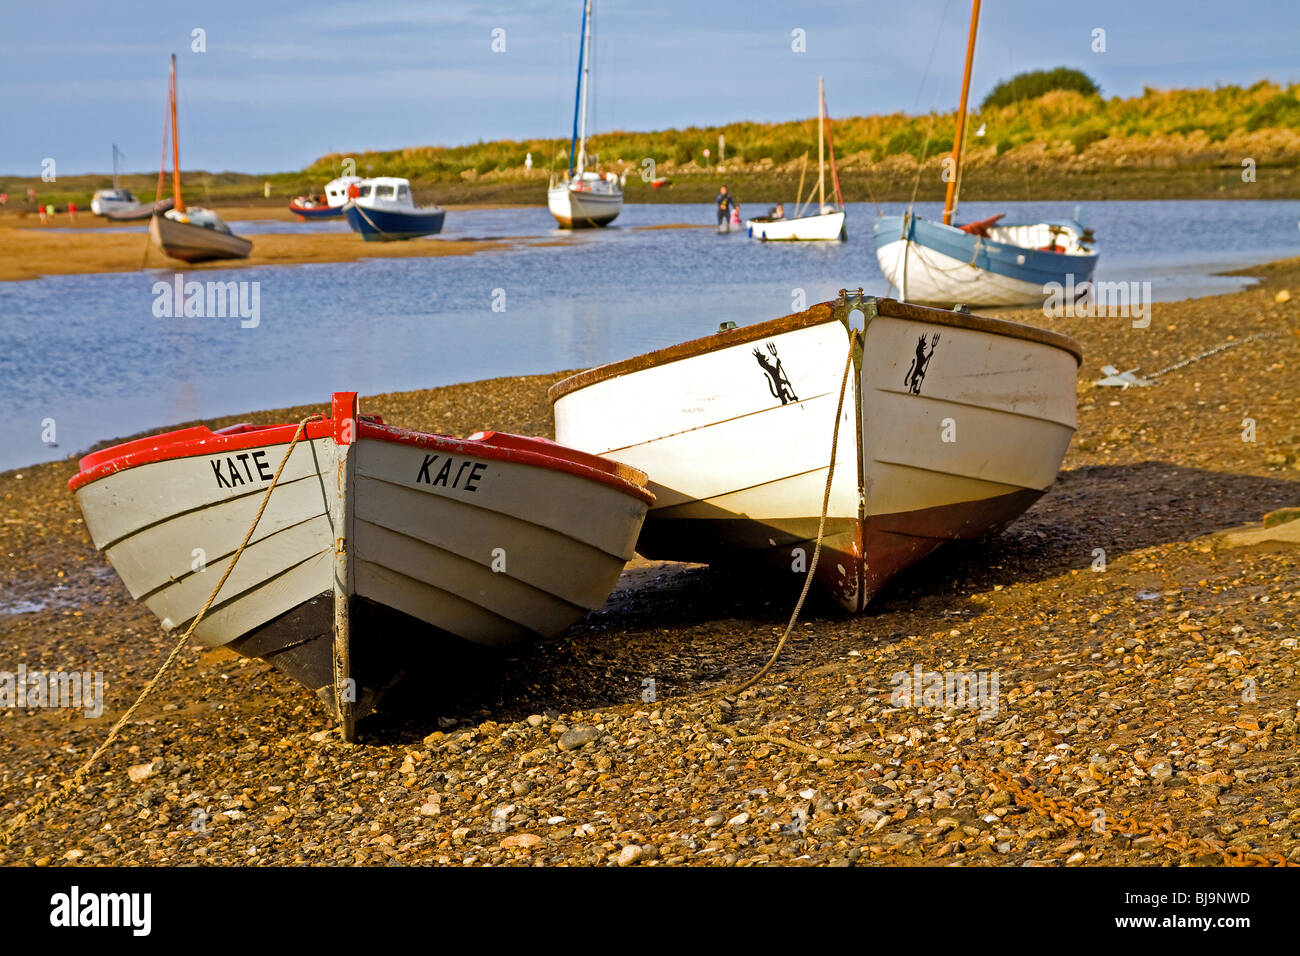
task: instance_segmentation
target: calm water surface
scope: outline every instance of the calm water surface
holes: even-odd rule
[[[153,312],[155,281],[172,281],[176,268],[129,274],[74,275],[0,284],[0,470],[65,456],[98,441],[187,420],[316,401],[326,405],[332,390],[353,389],[365,394],[596,365],[710,333],[724,320],[746,325],[787,314],[801,289],[808,304],[831,298],[844,286],[887,295],[869,232],[875,206],[850,204],[847,243],[759,244],[740,234],[717,236],[711,228],[639,229],[633,227],[712,221],[709,205],[629,205],[613,227],[589,232],[560,233],[544,207],[448,213],[444,237],[531,237],[508,249],[473,255],[194,272],[189,279],[260,282],[260,323],[243,329],[238,318],[157,318]],[[1097,279],[1150,281],[1157,300],[1174,300],[1236,289],[1250,281],[1212,273],[1300,253],[1300,201],[1208,202],[1094,202],[1081,207],[1101,250]],[[962,218],[977,219],[1005,211],[1010,220],[1068,217],[1076,207],[1070,203],[969,203]],[[344,223],[232,223],[235,232],[338,231]],[[55,419],[57,448],[41,442],[44,420]],[[920,215],[938,218],[939,204],[919,204]],[[903,211],[903,203],[881,204],[886,215]]]

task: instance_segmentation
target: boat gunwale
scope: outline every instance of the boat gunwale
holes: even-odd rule
[[[837,301],[817,303],[806,310],[752,325],[730,329],[623,360],[586,370],[555,383],[548,391],[548,399],[553,404],[566,395],[607,380],[672,363],[725,348],[742,345],[761,339],[836,321],[835,312]],[[1075,340],[1061,333],[983,315],[932,308],[878,296],[875,300],[877,316],[905,319],[1021,339],[1056,348],[1071,353],[1078,366],[1082,365],[1082,348]]]
[[[548,440],[491,431],[476,433],[481,437],[465,439],[416,431],[361,418],[357,420],[356,440],[367,439],[424,448],[434,448],[470,457],[544,468],[600,483],[652,505],[656,497],[648,489],[648,478],[639,469],[562,446]],[[295,423],[252,427],[231,426],[239,431],[215,432],[202,425],[161,433],[92,452],[81,459],[81,470],[67,482],[73,492],[93,482],[125,470],[142,465],[289,443],[298,427]],[[306,424],[302,441],[310,442],[334,435],[334,420],[324,417]],[[517,447],[491,442],[499,434]]]

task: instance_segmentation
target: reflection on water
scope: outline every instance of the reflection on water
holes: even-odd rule
[[[0,469],[61,456],[102,440],[189,419],[326,400],[335,388],[373,393],[597,365],[709,333],[725,320],[744,325],[787,314],[801,298],[809,304],[831,298],[846,287],[883,295],[890,291],[875,261],[869,225],[877,210],[869,204],[850,204],[847,243],[756,243],[740,233],[719,236],[711,229],[641,229],[637,226],[690,222],[710,226],[710,205],[629,205],[613,227],[561,233],[544,207],[457,212],[448,215],[444,237],[530,237],[505,250],[470,256],[389,259],[284,267],[201,271],[192,279],[260,282],[260,325],[242,329],[238,318],[156,318],[152,285],[182,270],[58,277],[0,285]],[[1210,276],[1211,272],[1300,253],[1300,202],[1100,202],[1082,207],[1102,250],[1097,279],[1150,281],[1156,299],[1179,299],[1237,288],[1249,280]],[[976,220],[1004,211],[1011,220],[1070,217],[1072,203],[968,203],[962,217]],[[297,231],[334,231],[346,225],[327,223],[237,223],[237,233],[288,227]],[[43,420],[56,422],[58,448],[42,444]],[[940,204],[920,204],[918,214],[937,218]],[[885,214],[902,212],[903,203],[881,204]]]

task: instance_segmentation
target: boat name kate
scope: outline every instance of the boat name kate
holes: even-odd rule
[[[488,466],[483,462],[463,461],[457,468],[455,459],[447,456],[435,476],[431,477],[432,466],[442,456],[426,454],[415,479],[416,483],[447,486],[473,492],[479,491],[477,483]],[[455,477],[451,479],[453,468],[455,469]],[[463,486],[460,481],[464,475],[465,480]],[[466,477],[465,473],[467,467],[470,471]]]
[[[273,471],[267,458],[265,449],[209,460],[218,488],[233,488],[237,485],[251,484],[255,481],[267,482],[273,478]],[[242,463],[243,475],[240,474],[240,467],[235,461]],[[255,468],[257,475],[257,480],[252,476]],[[223,463],[226,469],[224,477],[222,469]]]

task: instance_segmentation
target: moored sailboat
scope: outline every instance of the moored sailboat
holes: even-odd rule
[[[844,204],[835,163],[833,145],[830,150],[830,163],[832,175],[834,205],[827,205],[825,194],[825,147],[828,141],[829,129],[826,123],[826,111],[823,79],[819,77],[818,148],[819,159],[818,202],[816,213],[805,215],[803,207],[798,207],[793,217],[778,216],[758,217],[747,222],[749,237],[767,241],[785,241],[844,240],[846,236]],[[808,205],[813,200],[810,195]]]
[[[551,387],[558,441],[645,470],[656,498],[636,550],[648,558],[708,562],[760,559],[787,571],[807,566],[815,546],[833,444],[836,451],[816,584],[846,609],[859,612],[889,578],[950,540],[979,537],[1010,523],[1051,486],[1075,428],[1075,383],[1080,347],[1064,335],[992,318],[867,297],[859,291],[782,318],[717,334],[578,374]],[[842,387],[845,396],[837,427],[836,410]]]
[[[1001,306],[1042,302],[1047,294],[1043,286],[1053,282],[1088,295],[1098,256],[1091,246],[1092,234],[1076,221],[1001,224],[1001,216],[963,226],[953,225],[960,185],[968,98],[981,0],[973,0],[970,29],[952,154],[953,174],[948,180],[941,224],[922,219],[910,210],[902,216],[878,217],[873,226],[877,256],[882,271],[904,300],[946,306],[961,303],[979,306]]]
[[[113,185],[111,189],[97,190],[92,197],[91,210],[95,215],[104,216],[109,212],[118,212],[131,211],[139,208],[140,204],[137,198],[130,191],[119,186],[119,161],[121,154],[116,144],[112,144],[113,162]]]
[[[587,133],[592,21],[592,0],[585,0],[580,40],[579,62],[573,131],[567,175],[557,182],[553,177],[548,188],[548,208],[562,228],[604,227],[619,215],[623,202],[623,179],[613,172],[601,173],[596,169],[587,169]]]
[[[398,428],[358,413],[355,393],[335,393],[330,414],[307,421],[297,445],[291,445],[299,425],[233,426],[215,432],[201,426],[144,438],[87,455],[71,482],[91,537],[131,591],[172,630],[193,621],[232,560],[234,569],[194,633],[204,644],[265,659],[318,695],[344,722],[361,718],[424,645],[447,636],[491,646],[559,632],[605,601],[629,558],[651,496],[637,470],[538,439],[488,432],[461,439]],[[245,550],[236,552],[263,501],[267,505]],[[266,492],[281,461],[285,467],[268,498]],[[336,690],[350,680],[351,700]]]
[[[187,208],[181,194],[179,163],[179,136],[177,118],[176,56],[172,54],[169,90],[169,116],[172,136],[173,186],[173,204],[171,210],[155,211],[150,220],[149,233],[153,244],[168,257],[192,263],[223,259],[248,258],[253,242],[234,234],[215,212],[199,207]]]

